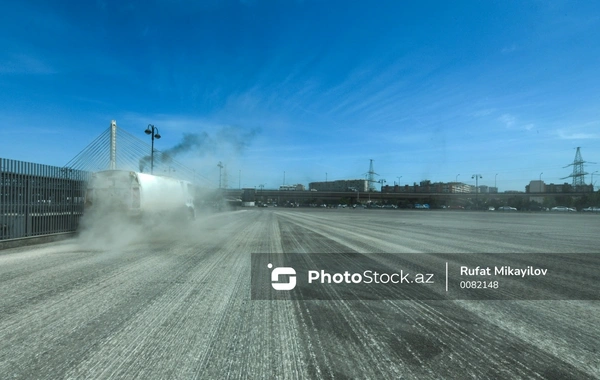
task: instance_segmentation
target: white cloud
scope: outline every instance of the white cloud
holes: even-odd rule
[[[509,114],[502,114],[504,115],[500,116],[499,121],[503,123],[506,127],[506,128],[510,128],[509,129],[514,127],[516,123],[516,118],[513,116]]]
[[[553,132],[559,139],[566,140],[575,140],[600,139],[600,133],[598,132],[600,125],[599,121],[594,121],[579,123],[575,122],[570,124],[568,128],[558,128]]]
[[[560,131],[557,131],[558,136],[560,139],[569,140],[581,140],[596,139],[600,139],[600,134],[596,133],[572,133],[566,132],[562,130],[558,130]]]

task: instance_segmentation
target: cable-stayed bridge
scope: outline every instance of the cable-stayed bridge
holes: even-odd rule
[[[168,176],[188,181],[208,187],[214,187],[215,183],[179,162],[170,155],[155,149],[152,157],[152,149],[151,145],[138,138],[125,130],[117,126],[116,121],[113,120],[110,126],[105,130],[64,166],[76,170],[95,172],[106,170],[127,170],[163,176]]]

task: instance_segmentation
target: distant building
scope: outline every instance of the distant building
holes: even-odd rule
[[[309,183],[309,190],[323,191],[342,192],[350,191],[367,192],[368,188],[368,181],[363,179],[355,179],[351,180],[340,180],[320,182],[313,182]]]
[[[562,193],[585,192],[593,192],[593,185],[582,185],[575,187],[568,183],[558,184],[551,183],[549,184],[544,184],[542,191],[539,191],[539,184],[533,184],[541,181],[531,181],[529,185],[526,186],[526,192],[529,193],[545,192],[548,193]]]
[[[306,189],[304,185],[300,184],[296,184],[294,185],[284,185],[280,186],[279,190],[284,191],[303,191]]]
[[[242,202],[254,202],[256,198],[256,189],[252,188],[245,188],[243,189],[242,190]]]
[[[382,192],[387,193],[469,193],[474,192],[474,187],[467,184],[456,182],[445,183],[441,182],[432,183],[428,180],[424,180],[417,184],[400,186],[398,185],[391,186],[387,185],[382,187]]]
[[[450,193],[471,193],[473,189],[473,186],[459,182],[450,182],[449,185]]]
[[[526,188],[526,192],[529,193],[541,193],[546,192],[546,187],[543,181],[539,180],[532,180]]]
[[[565,193],[572,192],[572,187],[570,184],[566,183],[562,184],[557,184],[551,183],[547,185],[547,191],[550,193]],[[526,189],[527,191],[527,186]]]

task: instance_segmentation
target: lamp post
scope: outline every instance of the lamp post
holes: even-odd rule
[[[261,184],[259,185],[260,189],[260,194],[261,202],[264,203],[263,193],[264,185],[265,184]]]
[[[539,179],[541,183],[542,177],[543,172],[541,172],[539,176]]]
[[[380,192],[381,194],[381,203],[383,203],[383,184],[387,182],[386,181],[385,179],[381,179],[378,181],[377,182],[381,184]]]
[[[472,179],[476,179],[476,205],[477,209],[479,208],[478,197],[479,190],[478,185],[478,179],[483,177],[479,174],[473,174],[472,177]]]
[[[359,189],[356,187],[349,187],[349,190],[353,191],[357,193],[357,198],[356,202],[358,205],[359,201]]]
[[[495,179],[494,186],[496,190],[497,193],[497,177],[498,173],[495,174]]]
[[[149,124],[146,130],[145,131],[146,134],[151,135],[151,174],[153,174],[153,162],[154,146],[154,142],[155,138],[160,140],[161,136],[158,130],[159,129],[154,126],[155,125]]]
[[[598,171],[595,171],[591,173],[591,179],[592,193],[594,190],[594,184],[593,177],[595,173],[598,173]]]
[[[221,172],[223,167],[224,167],[221,161],[218,161],[220,162],[216,165],[219,167],[219,189],[221,189],[221,177],[222,179],[221,174],[222,174]]]
[[[401,176],[397,177],[398,179],[398,186],[402,185],[400,183],[400,179],[403,177]]]
[[[457,174],[455,178],[455,182],[454,186],[455,188],[453,192],[457,192],[456,190],[458,189],[456,189],[458,182],[458,176],[460,176],[460,174]],[[451,191],[452,193],[452,190]]]

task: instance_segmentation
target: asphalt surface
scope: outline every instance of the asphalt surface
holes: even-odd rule
[[[340,300],[316,301],[287,301],[251,300],[251,253],[306,252],[347,253],[459,253],[463,252],[516,253],[600,253],[600,215],[400,210],[267,209],[244,210],[203,216],[190,225],[164,224],[126,226],[110,223],[85,229],[76,239],[0,251],[0,379],[168,379],[262,378],[267,379],[357,378],[456,379],[585,379],[600,378],[600,302],[578,300],[542,301],[504,300],[500,301]]]

